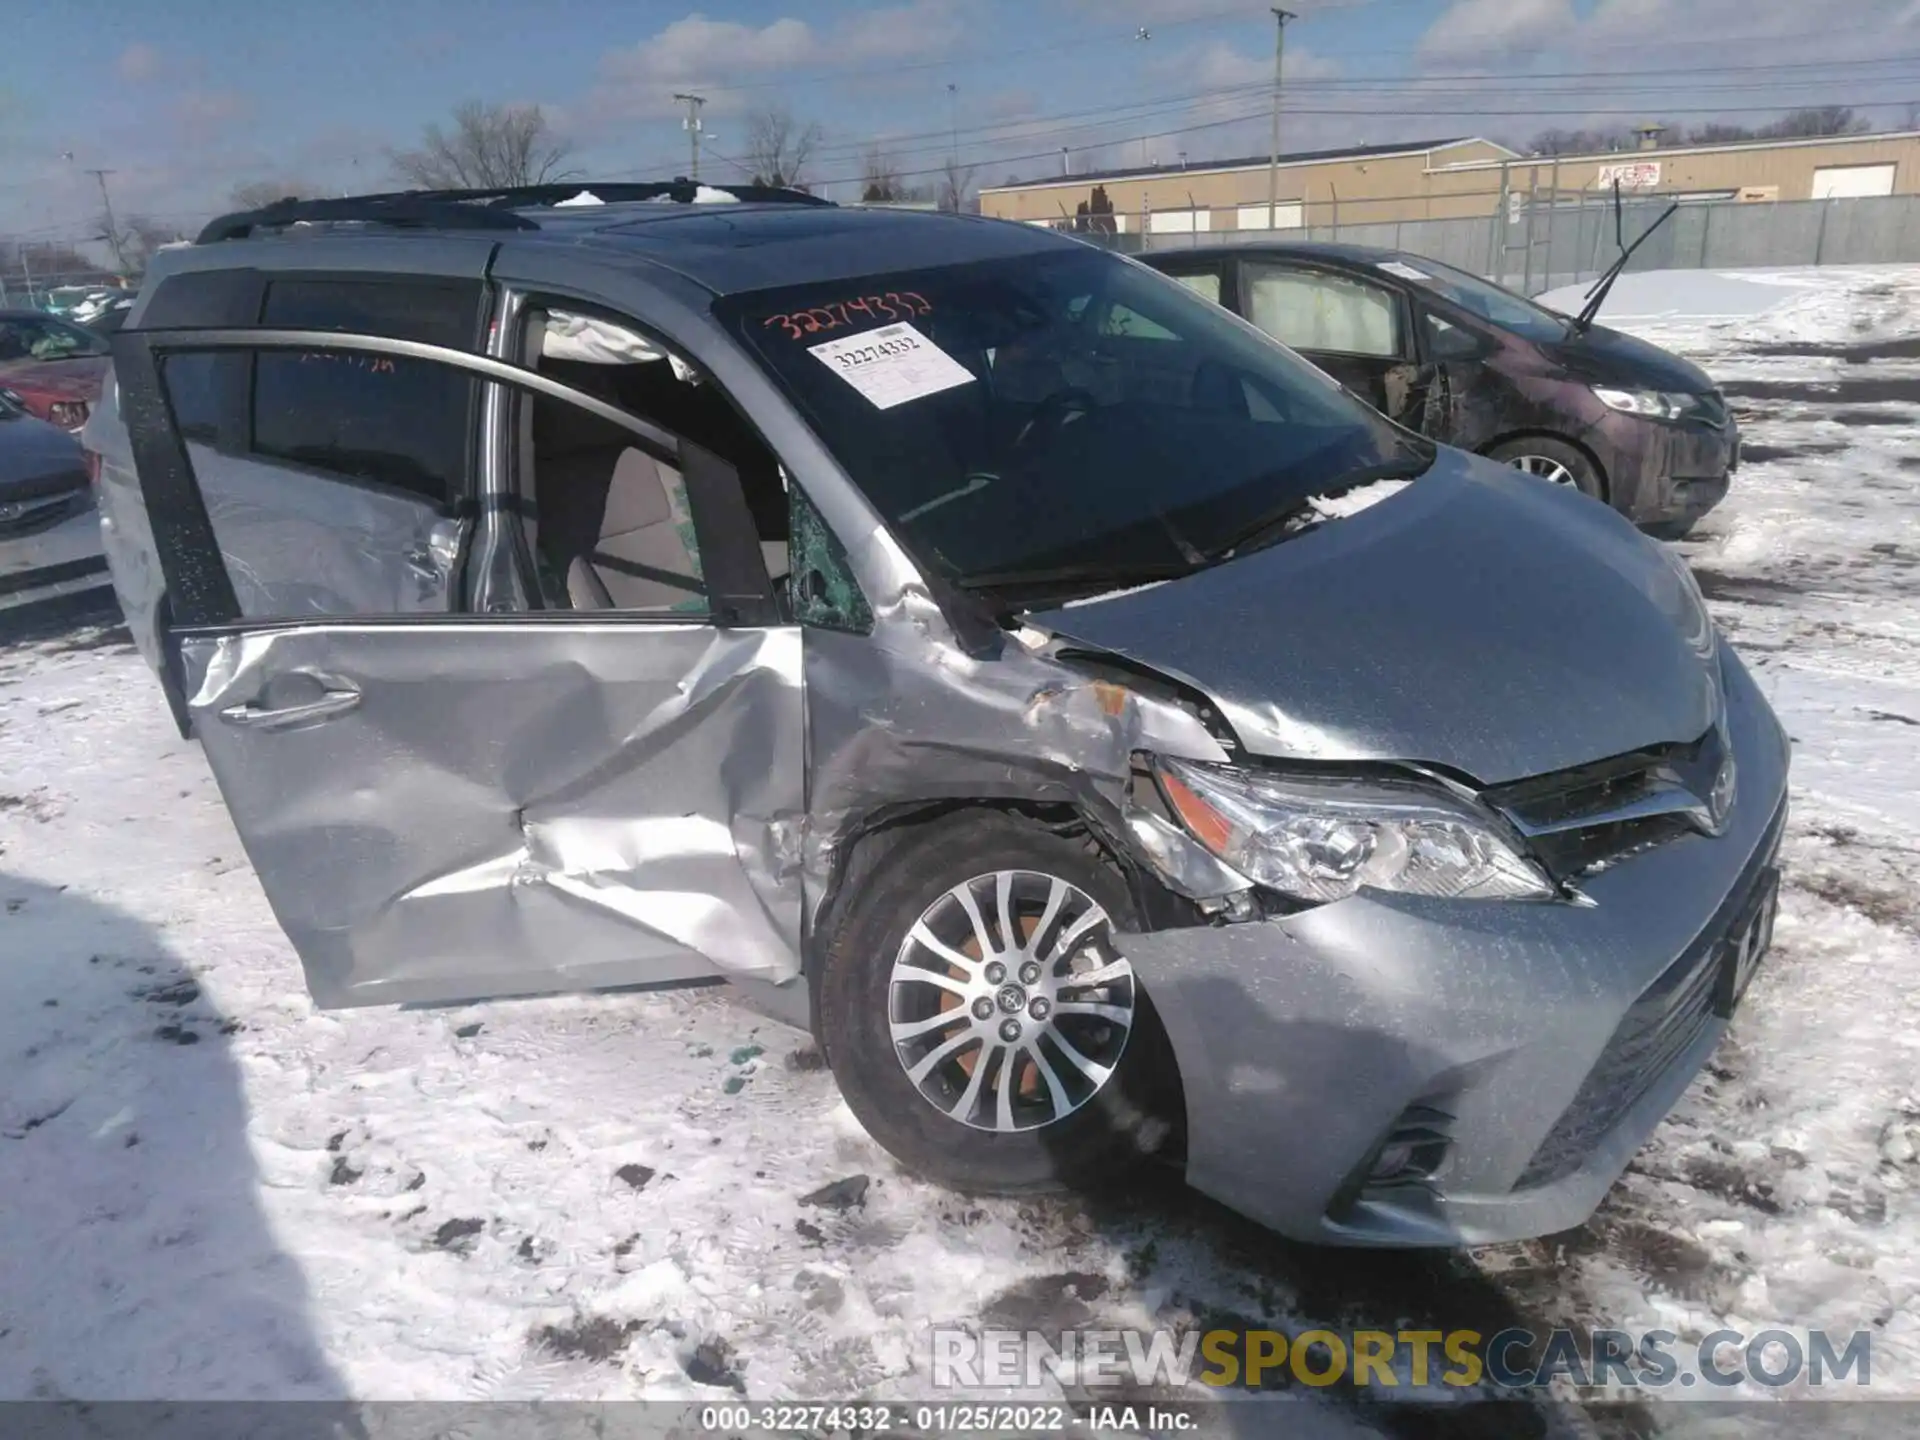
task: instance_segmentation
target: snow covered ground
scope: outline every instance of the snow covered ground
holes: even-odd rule
[[[1159,1179],[1103,1201],[971,1202],[901,1175],[854,1123],[807,1041],[708,993],[546,1000],[446,1011],[314,1011],[196,749],[173,736],[158,690],[108,615],[12,620],[0,667],[0,1398],[923,1397],[929,1323],[1152,1326],[1194,1317],[1387,1328],[1664,1327],[1696,1339],[1717,1328],[1816,1327],[1874,1332],[1874,1393],[1920,1396],[1920,518],[1920,269],[1624,283],[1606,317],[1701,359],[1742,411],[1749,451],[1731,499],[1686,547],[1721,621],[1741,645],[1796,738],[1795,805],[1777,944],[1720,1055],[1586,1229],[1554,1240],[1457,1256],[1315,1252],[1286,1244]],[[1365,1433],[1367,1416],[1336,1397],[1317,1402],[1325,1430]]]

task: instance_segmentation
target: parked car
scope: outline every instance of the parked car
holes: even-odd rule
[[[92,423],[114,576],[134,633],[197,732],[258,876],[322,1007],[719,981],[814,1034],[855,1115],[906,1167],[964,1189],[1012,1194],[1102,1181],[1151,1154],[1182,1161],[1190,1183],[1293,1237],[1387,1246],[1511,1240],[1579,1225],[1711,1053],[1770,938],[1789,755],[1782,730],[1680,561],[1602,505],[1397,428],[1284,347],[1138,264],[1031,226],[676,184],[284,204],[214,222],[192,250],[157,259]]]
[[[0,310],[0,386],[14,393],[34,416],[75,432],[85,424],[107,368],[111,352],[107,339],[60,317],[33,310]]]
[[[10,604],[86,574],[97,575],[102,566],[100,533],[84,454],[75,436],[32,416],[5,391],[0,391],[0,604]]]
[[[105,337],[117,332],[124,324],[135,302],[136,296],[129,294],[108,301],[79,322],[92,333]]]
[[[1651,534],[1679,539],[1724,498],[1740,456],[1738,425],[1709,376],[1692,363],[1639,339],[1555,312],[1456,267],[1395,250],[1303,242],[1154,252],[1140,258],[1224,305],[1306,356],[1389,417],[1442,443],[1483,454],[1605,501]]]

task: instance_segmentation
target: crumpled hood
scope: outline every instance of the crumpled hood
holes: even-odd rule
[[[1445,447],[1431,470],[1405,490],[1360,513],[1179,582],[1032,616],[1034,625],[1179,677],[1212,697],[1251,753],[1320,760],[1422,762],[1448,767],[1488,785],[1548,773],[1661,743],[1696,741],[1719,713],[1717,666],[1696,598],[1656,547],[1620,517],[1591,499]]]

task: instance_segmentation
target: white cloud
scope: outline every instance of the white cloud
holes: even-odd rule
[[[826,31],[801,18],[783,17],[759,27],[691,12],[634,46],[613,52],[602,60],[603,98],[625,113],[661,113],[672,107],[672,90],[705,87],[721,92],[712,98],[722,109],[734,107],[724,96],[728,82],[751,84],[802,68],[827,72],[938,55],[961,39],[961,20],[953,0],[916,0],[912,3],[854,14]]]
[[[1492,67],[1569,39],[1580,25],[1570,0],[1457,0],[1424,35],[1419,50],[1421,60],[1473,68]]]

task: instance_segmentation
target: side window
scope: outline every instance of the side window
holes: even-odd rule
[[[409,358],[353,352],[260,352],[255,359],[250,414],[251,449],[255,454],[447,505],[463,494],[476,383],[464,372]],[[473,348],[480,292],[476,286],[356,281],[275,281],[268,289],[262,324],[270,328],[319,329],[382,335],[464,349]]]
[[[231,353],[200,352],[174,355],[163,360],[163,375],[178,432],[186,441],[215,446],[221,441],[220,381],[233,365],[244,363],[241,358]]]
[[[861,634],[870,633],[873,621],[872,610],[848,563],[844,548],[803,490],[795,485],[791,490],[791,572],[788,583],[790,608],[794,619],[803,626]]]
[[[1466,359],[1477,357],[1480,352],[1479,342],[1472,333],[1457,325],[1422,307],[1421,321],[1428,354],[1433,360]]]
[[[253,620],[445,614],[456,604],[455,570],[463,532],[450,497],[463,492],[471,420],[469,372],[437,362],[392,358],[369,352],[326,352],[325,358],[290,351],[225,351],[162,354],[160,380],[179,430],[242,616]],[[411,412],[391,403],[383,386],[397,376],[387,365],[408,367],[408,392],[419,403],[437,403],[452,413]],[[249,371],[255,379],[250,406],[245,395]],[[421,437],[439,436],[437,453]]]
[[[1222,287],[1222,278],[1218,272],[1203,272],[1172,277],[1205,299],[1218,305],[1221,301]]]
[[[522,398],[521,410],[530,410],[530,449],[522,458],[532,472],[520,481],[533,492],[533,550],[542,593],[548,608],[705,616],[710,608],[684,468],[645,450],[628,430],[568,402],[542,395]]]
[[[514,407],[519,524],[532,553],[541,601],[547,609],[610,610],[639,615],[726,619],[726,577],[745,569],[780,581],[788,577],[792,519],[778,461],[731,401],[696,368],[629,320],[559,300],[528,306],[523,361],[535,371],[658,427],[677,447],[669,453],[643,443],[629,430],[577,404],[548,395],[523,394]],[[728,550],[718,560],[702,551],[701,537]]]
[[[1109,306],[1100,331],[1101,335],[1137,339],[1172,341],[1181,339],[1172,331],[1138,314],[1127,306],[1116,303]]]
[[[1332,273],[1249,265],[1249,319],[1262,330],[1296,350],[1396,359],[1403,353],[1398,304],[1391,291]]]

